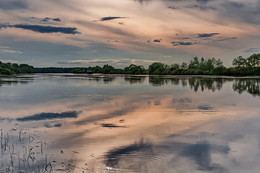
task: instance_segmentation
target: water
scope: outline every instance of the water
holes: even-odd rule
[[[258,173],[260,169],[260,103],[260,78],[256,77],[249,78],[178,76],[149,76],[91,75],[57,74],[37,74],[33,75],[21,75],[15,78],[0,78],[0,130],[1,135],[0,172],[109,172],[190,173],[201,173],[205,172],[220,173]]]

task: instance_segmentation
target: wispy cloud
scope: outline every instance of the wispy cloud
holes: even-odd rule
[[[222,38],[214,40],[214,42],[219,42],[224,41],[237,39],[237,37],[230,37],[226,38]]]
[[[146,63],[152,63],[157,61],[151,60],[134,59],[93,59],[91,60],[77,60],[61,61],[57,62],[57,64],[69,64],[73,65],[88,64],[126,64],[124,65],[129,64]]]
[[[8,59],[2,60],[0,59],[1,62],[8,63],[14,63],[18,64],[19,62],[16,60]]]
[[[14,50],[7,46],[0,46],[0,53],[6,53],[11,54],[9,53],[14,54],[22,54],[22,52],[20,51]]]
[[[260,52],[260,47],[256,47],[254,48],[250,48],[245,50],[245,52],[250,52],[248,53],[256,52]]]

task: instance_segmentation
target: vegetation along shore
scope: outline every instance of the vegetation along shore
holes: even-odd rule
[[[233,67],[225,67],[220,59],[210,58],[207,59],[195,57],[188,63],[184,62],[180,64],[175,64],[169,65],[159,62],[155,62],[148,66],[148,70],[141,65],[132,64],[122,69],[115,68],[112,66],[107,64],[102,67],[98,66],[92,67],[79,67],[67,68],[53,67],[35,68],[27,64],[21,64],[19,65],[15,63],[4,63],[0,61],[0,74],[5,75],[10,75],[24,73],[84,73],[89,72],[93,73],[116,74],[144,74],[167,75],[222,75],[235,76],[256,75],[260,75],[260,54],[254,54],[246,58],[240,56],[232,60]]]

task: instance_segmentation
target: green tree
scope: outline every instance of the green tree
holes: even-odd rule
[[[145,69],[142,65],[138,65],[132,64],[129,66],[124,68],[124,73],[129,74],[145,74],[146,73]]]
[[[115,73],[115,68],[107,64],[103,66],[103,73],[107,74],[111,74]]]
[[[149,67],[149,74],[165,74],[165,65],[163,63],[159,62],[156,62],[152,63]]]
[[[239,68],[242,67],[246,67],[246,59],[241,56],[239,56],[232,61],[232,65]]]

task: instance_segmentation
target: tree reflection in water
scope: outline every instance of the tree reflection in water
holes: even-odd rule
[[[180,85],[184,87],[189,86],[194,92],[200,91],[204,92],[202,91],[208,90],[213,92],[217,90],[217,92],[221,90],[224,83],[228,82],[232,82],[232,87],[233,91],[237,92],[241,95],[244,91],[254,96],[260,96],[260,79],[258,78],[231,78],[211,77],[174,77],[174,78],[158,76],[149,76],[149,83],[154,86],[160,86],[169,84],[174,85]]]

